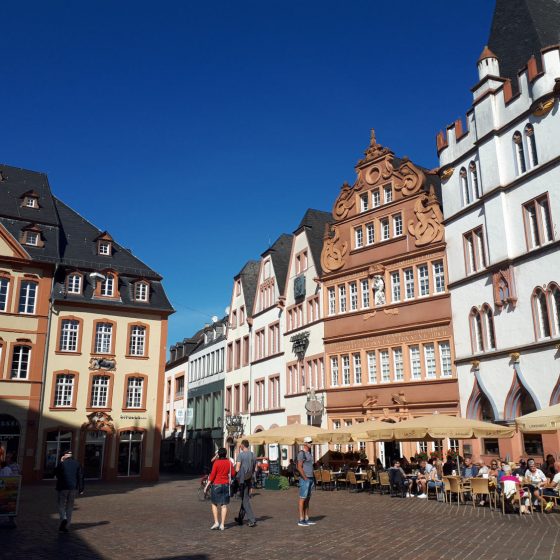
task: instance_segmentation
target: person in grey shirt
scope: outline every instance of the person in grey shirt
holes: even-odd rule
[[[311,451],[312,441],[312,437],[305,437],[303,447],[297,455],[297,468],[300,474],[299,487],[299,519],[298,526],[304,526],[315,525],[315,522],[309,520],[309,504],[311,495],[314,485],[313,457]]]
[[[256,464],[255,454],[249,448],[249,442],[243,439],[240,446],[240,452],[237,457],[235,471],[236,469],[236,478],[240,485],[240,492],[242,501],[239,513],[235,520],[239,525],[243,525],[243,520],[246,514],[248,520],[248,526],[252,527],[256,526],[255,516],[253,512],[250,500],[250,491],[252,484],[252,479]]]

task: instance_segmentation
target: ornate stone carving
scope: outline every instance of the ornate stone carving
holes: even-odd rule
[[[515,286],[514,271],[512,265],[510,267],[493,272],[492,278],[494,302],[497,308],[501,308],[505,305],[510,304],[515,306],[517,299]]]
[[[376,263],[377,264],[370,265],[368,269],[368,277],[373,278],[378,275],[383,275],[385,270],[385,268],[382,264]]]
[[[454,172],[454,168],[452,167],[450,168],[448,168],[441,172],[440,177],[443,183],[449,180],[453,174]]]
[[[344,182],[339,195],[335,203],[333,210],[333,215],[337,220],[341,220],[345,218],[348,214],[350,210],[355,204],[354,190],[352,188],[347,182]]]
[[[365,321],[376,316],[377,311],[373,311],[373,312],[368,313],[363,316],[363,320]]]
[[[97,370],[114,371],[116,368],[116,360],[112,359],[108,359],[100,357],[91,357],[90,362],[89,369],[93,370]]]
[[[368,162],[379,158],[391,153],[389,149],[377,143],[373,127],[370,132],[370,143],[368,147],[364,153],[365,157],[357,163],[358,165],[362,165]]]
[[[389,315],[394,316],[399,315],[399,309],[397,308],[392,308],[390,309],[385,309],[383,310],[386,315]]]
[[[389,156],[360,173],[360,177],[364,177],[364,180],[370,185],[375,185],[379,183],[388,181],[394,175],[394,169]]]
[[[406,399],[405,394],[402,390],[397,394],[392,394],[391,398],[392,398],[394,404],[401,405],[405,405],[405,407],[408,403],[408,400]]]
[[[478,370],[480,365],[480,361],[478,360],[474,360],[471,362],[472,368],[472,369],[477,370]]]
[[[379,305],[385,305],[386,301],[385,292],[385,283],[383,277],[380,275],[375,275],[373,282],[373,286],[375,297],[374,301],[376,306]]]
[[[548,98],[548,99],[538,102],[533,109],[533,116],[542,117],[546,115],[551,111],[554,106],[555,102],[555,98],[553,97]]]
[[[512,352],[514,353],[510,353],[510,357],[511,361],[515,363],[519,363],[520,357],[520,353],[518,352]]]
[[[425,174],[410,161],[405,161],[394,174],[393,186],[397,192],[402,192],[403,196],[409,196],[418,192],[426,180]]]
[[[442,241],[444,233],[443,220],[443,216],[436,196],[432,186],[428,195],[424,194],[416,202],[414,208],[414,212],[416,216],[416,223],[412,218],[408,223],[408,231],[415,239],[415,245],[419,247]]]
[[[103,431],[109,432],[114,434],[116,430],[115,429],[112,417],[105,412],[100,411],[98,412],[93,412],[87,415],[88,421],[82,425],[81,429],[84,431],[86,430]]]
[[[337,226],[333,226],[332,231],[332,236],[330,235],[325,238],[321,256],[321,261],[322,267],[325,272],[329,272],[338,270],[344,266],[345,262],[344,257],[346,255],[348,248],[348,244],[345,242],[339,245],[340,237]]]

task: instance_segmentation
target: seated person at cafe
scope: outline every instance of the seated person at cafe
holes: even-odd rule
[[[446,459],[446,461],[443,465],[443,475],[446,476],[451,476],[456,468],[456,461],[451,457],[453,456],[448,455]]]
[[[427,476],[427,489],[443,488],[442,473],[442,464],[440,460],[429,472]]]
[[[474,465],[470,456],[465,456],[463,465],[461,468],[461,476],[464,478],[472,478],[478,476],[478,468]]]
[[[484,460],[481,459],[481,460],[477,462],[476,466],[478,467],[478,472],[477,476],[479,477],[483,477],[485,475],[489,476],[490,472],[490,468],[485,464]]]
[[[527,463],[523,458],[519,458],[518,466],[513,469],[512,474],[514,475],[525,476],[525,472],[527,471]]]
[[[537,467],[534,459],[529,459],[527,463],[528,469],[525,473],[525,481],[529,489],[535,500],[533,505],[538,505],[540,501],[542,510],[548,513],[552,510],[553,502],[547,502],[542,496],[544,486],[548,484],[548,480],[543,472],[539,469]]]
[[[500,476],[500,471],[499,464],[497,460],[492,460],[490,464],[489,472],[489,476],[494,478],[499,480]]]
[[[548,497],[560,497],[560,461],[556,461],[554,464],[554,468],[556,472],[551,481],[551,482],[544,486],[543,491],[543,496]]]
[[[416,481],[419,492],[420,492],[417,497],[422,499],[427,498],[427,488],[429,476],[430,472],[435,469],[432,465],[428,465],[427,460],[421,460],[419,466],[418,473],[418,477]]]
[[[407,497],[410,497],[409,486],[410,488],[410,480],[407,479],[398,459],[395,459],[392,466],[388,470],[390,484],[392,489],[400,493],[404,496],[405,492]]]
[[[524,491],[521,487],[518,477],[512,474],[512,469],[510,465],[504,463],[503,468],[503,474],[500,483],[500,491],[504,492],[506,503],[506,511],[512,509],[511,499],[512,499],[518,490],[521,498],[520,509],[521,513],[527,513],[528,500]]]
[[[555,474],[559,472],[556,467],[556,463],[553,455],[549,454],[546,457],[545,463],[541,464],[541,469],[548,478],[552,479],[555,475]]]

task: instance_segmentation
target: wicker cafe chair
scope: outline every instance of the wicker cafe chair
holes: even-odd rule
[[[432,486],[430,486],[429,481],[427,485],[427,492],[428,500],[431,494],[435,495],[437,501],[442,501],[446,501],[446,498],[445,493],[446,495],[444,484]],[[440,500],[439,498],[440,492],[444,499]]]
[[[443,487],[444,501],[447,502],[449,497],[449,501],[451,501],[451,486],[448,477],[443,476],[445,477],[442,477],[443,483]]]
[[[490,507],[493,507],[494,497],[493,491],[490,487],[489,483],[489,479],[485,478],[472,478],[470,482],[471,482],[471,489],[473,507],[476,507],[476,503],[480,497],[484,496],[488,496],[488,500],[490,504]],[[495,502],[494,505],[495,508]]]
[[[379,482],[375,475],[375,473],[371,470],[369,468],[366,472],[366,481],[369,485],[370,493],[374,493],[375,487],[379,485]]]
[[[358,480],[355,473],[349,470],[346,476],[346,477],[348,489],[350,490],[353,488],[357,490],[359,486],[363,491],[364,481],[365,480]]]
[[[387,472],[383,471],[384,472],[379,472],[378,477],[380,494],[384,494],[383,489],[386,488],[390,494],[391,489],[390,478],[389,480],[389,475]]]
[[[506,498],[504,490],[504,486],[501,482],[502,487],[502,491],[500,492],[500,496],[502,509],[502,513],[505,514],[506,500],[512,505],[517,502],[519,505],[518,511],[519,515],[522,515],[522,506],[524,501],[527,501],[529,510],[533,513],[533,496],[526,492],[526,496],[522,498],[520,492],[520,488],[516,486],[516,492],[510,498]]]
[[[322,471],[319,469],[313,471],[316,486],[318,487],[322,485]]]
[[[321,471],[322,489],[325,490],[332,490],[334,486],[333,484],[333,480],[332,471],[328,470],[323,470]]]
[[[448,478],[450,488],[450,494],[457,494],[457,505],[459,506],[460,502],[465,500],[465,494],[470,492],[471,490],[465,486],[459,478],[452,477]]]

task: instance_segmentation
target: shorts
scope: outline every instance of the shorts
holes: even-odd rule
[[[212,485],[211,490],[211,500],[212,504],[217,506],[226,505],[230,503],[230,484],[221,484],[219,485]]]
[[[554,488],[543,488],[542,491],[542,495],[549,497],[557,497],[559,496],[558,492],[556,492]]]
[[[315,482],[313,477],[308,477],[307,480],[300,478],[299,483],[299,499],[306,499],[310,498]]]

